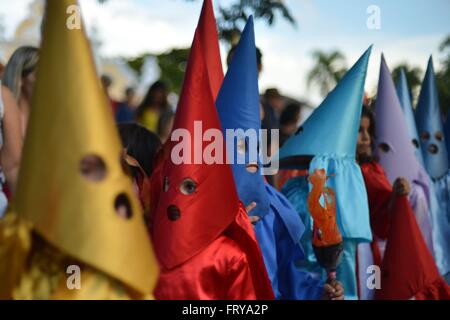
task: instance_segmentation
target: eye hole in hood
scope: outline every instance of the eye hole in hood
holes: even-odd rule
[[[439,151],[439,149],[437,145],[435,144],[430,144],[427,149],[429,153],[430,152],[432,154],[437,154]]]
[[[380,151],[384,153],[389,153],[387,152],[391,151],[391,146],[390,148],[389,144],[385,143],[380,143],[379,146]]]
[[[179,188],[182,194],[186,195],[190,195],[196,192],[197,188],[197,183],[193,180],[190,178],[185,178],[180,184]]]
[[[424,131],[421,135],[421,140],[426,141],[428,141],[430,139],[430,135],[428,131]]]
[[[102,158],[95,154],[91,154],[83,157],[80,162],[80,171],[83,177],[92,182],[99,182],[106,178],[107,172],[106,165]]]

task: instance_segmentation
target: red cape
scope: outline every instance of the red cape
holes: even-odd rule
[[[375,298],[380,300],[391,299],[449,299],[449,287],[439,274],[433,258],[426,245],[417,223],[411,206],[406,196],[400,197],[393,195],[392,188],[382,167],[376,162],[369,162],[361,165],[368,196],[372,231],[376,237],[387,240],[384,257],[382,263],[377,243],[372,241],[372,249],[374,256],[374,262],[382,268],[381,289],[376,291]]]
[[[445,281],[440,275],[436,266],[433,258],[426,245],[417,223],[412,209],[406,196],[394,198],[392,210],[392,214],[385,253],[382,266],[381,289],[376,291],[376,299],[403,300],[413,298],[419,300],[446,300],[450,299],[450,288]]]

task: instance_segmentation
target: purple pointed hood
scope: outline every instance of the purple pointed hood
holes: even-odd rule
[[[420,167],[414,152],[405,118],[403,114],[398,96],[390,73],[385,61],[384,56],[382,56],[381,63],[377,97],[375,109],[376,117],[376,145],[377,147],[376,152],[385,171],[391,183],[393,183],[397,177],[405,177],[411,182],[418,179]]]

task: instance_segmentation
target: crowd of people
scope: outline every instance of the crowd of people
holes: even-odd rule
[[[223,74],[212,1],[205,0],[192,45],[178,105],[173,106],[168,103],[169,86],[162,81],[154,82],[138,105],[135,88],[127,88],[120,103],[108,96],[113,79],[106,75],[98,78],[85,31],[64,29],[66,6],[76,4],[76,0],[47,0],[41,48],[19,47],[3,69],[0,100],[1,129],[0,156],[3,190],[0,194],[0,299],[213,299],[217,300],[272,299],[293,300],[450,299],[450,161],[438,101],[432,59],[424,79],[415,118],[404,74],[396,88],[383,56],[376,99],[368,99],[363,91],[371,49],[367,50],[307,120],[301,119],[301,104],[288,101],[273,87],[260,96],[257,80],[262,69],[262,54],[255,44],[253,18],[249,17],[238,44],[229,51],[227,74]],[[177,129],[186,129],[193,134],[195,121],[201,121],[204,129],[280,130],[279,141],[269,141],[270,156],[279,158],[280,171],[273,176],[259,174],[263,163],[229,163],[226,159],[250,152],[246,137],[237,135],[235,154],[214,154],[221,161],[175,163],[171,157],[179,141],[171,135]],[[70,266],[79,267],[81,286],[69,286],[67,271]],[[209,149],[212,138],[187,151],[187,157]]]

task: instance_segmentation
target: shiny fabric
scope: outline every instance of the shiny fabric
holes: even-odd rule
[[[237,243],[228,237],[221,235],[200,253],[187,262],[172,270],[162,268],[158,284],[155,290],[155,298],[161,300],[253,300],[257,299],[255,288],[252,281],[251,271],[247,257]]]
[[[213,9],[212,0],[204,0],[202,10],[196,31],[200,39],[205,60],[208,77],[213,99],[216,100],[218,94],[224,78],[224,75],[222,65],[216,22]]]
[[[431,252],[433,252],[431,217],[429,206],[429,184],[425,173],[417,158],[408,130],[406,119],[401,109],[401,105],[389,70],[383,57],[382,57],[380,69],[380,74],[377,97],[375,108],[376,118],[375,122],[376,126],[376,142],[379,147],[376,151],[378,155],[380,164],[383,168],[391,184],[393,184],[397,178],[402,177],[407,179],[411,186],[411,192],[409,196],[409,200],[413,208],[416,219],[426,243]]]
[[[226,142],[228,155],[232,162],[233,176],[240,199],[246,206],[255,201],[256,206],[248,215],[262,217],[269,212],[269,201],[266,191],[264,178],[261,172],[262,165],[259,156],[258,150],[261,150],[262,142],[258,134],[261,128],[259,93],[258,84],[258,76],[253,18],[250,17],[243,31],[239,42],[235,50],[216,102],[222,129],[227,138]],[[257,172],[249,172],[247,168],[249,164],[257,164]],[[228,136],[226,130],[231,130],[237,135]],[[253,132],[253,140],[251,138]]]
[[[262,299],[266,300],[275,299],[264,265],[261,254],[255,254],[259,248],[244,208],[241,206],[235,222],[230,225],[224,233],[214,240],[201,252],[182,264],[170,269],[162,267],[158,284],[155,290],[155,298],[163,300],[247,300]]]
[[[351,157],[345,158],[334,158],[332,154],[327,156],[318,156],[314,157],[309,166],[309,173],[312,174],[315,169],[325,168],[327,176],[332,176],[327,180],[327,185],[335,191],[337,216],[336,218],[339,229],[343,238],[354,239],[358,242],[370,242],[372,239],[369,220],[369,213],[367,195],[363,179],[360,168]]]
[[[85,34],[85,28],[73,29],[66,28],[67,19],[66,8],[79,3],[74,0],[48,0],[46,4],[46,11],[43,29],[43,37],[31,108],[14,202],[16,212],[22,218],[32,222],[34,231],[63,253],[75,258],[143,293],[151,292],[157,278],[157,265],[142,216],[142,210],[133,189],[132,182],[123,170],[120,159],[122,149],[118,133],[105,95],[98,78],[88,39]],[[120,216],[115,207],[128,207],[129,218]]]
[[[38,235],[33,232],[31,224],[9,211],[4,219],[0,220],[0,261],[4,262],[0,264],[0,299],[35,300],[111,300],[134,299],[152,299],[151,292],[141,293],[133,290],[122,282],[118,281],[112,277],[68,256],[49,244]],[[78,266],[80,271],[80,288],[75,290],[68,289],[67,283],[71,283],[69,278],[76,275],[67,273],[68,267],[73,265]]]
[[[321,268],[316,259],[312,246],[312,230],[313,224],[307,208],[307,198],[309,191],[308,183],[306,177],[298,177],[288,181],[283,188],[282,192],[288,199],[302,219],[305,225],[305,231],[301,240],[301,244],[305,252],[306,259],[300,261],[299,266],[304,272],[308,272],[311,277],[325,281],[327,277],[326,272]],[[356,275],[356,249],[360,239],[356,240],[349,238],[344,238],[344,251],[341,263],[337,270],[337,279],[343,283],[345,294],[345,299],[350,300],[354,300],[358,299]]]
[[[434,254],[440,273],[445,276],[450,276],[450,195],[450,169],[444,176],[431,182],[430,183],[430,201],[433,235]]]
[[[327,176],[332,176],[329,180],[329,185],[334,191],[336,195],[336,216],[339,229],[343,238],[354,239],[358,241],[371,241],[371,235],[366,193],[360,169],[355,160],[357,135],[360,121],[365,80],[367,72],[367,67],[371,50],[371,46],[344,76],[321,104],[297,131],[294,135],[289,138],[280,150],[278,156],[281,168],[294,169],[304,169],[305,164],[297,161],[297,157],[313,157],[312,161],[307,166],[311,175],[316,169],[325,169]]]
[[[411,183],[416,179],[419,173],[420,164],[416,157],[414,148],[408,133],[408,128],[392,78],[383,55],[382,55],[379,78],[377,97],[375,105],[375,123],[376,141],[377,148],[373,152],[379,157],[379,161],[392,185],[398,177],[404,177]]]
[[[423,167],[424,163],[421,147],[420,149],[420,139],[417,132],[417,128],[414,115],[414,111],[412,105],[411,96],[411,92],[408,85],[404,69],[402,68],[400,71],[400,76],[396,88],[397,93],[407,125],[410,141],[413,146],[417,160],[418,160]]]
[[[450,287],[444,283],[444,279],[440,276],[432,256],[425,243],[419,229],[411,207],[406,196],[394,197],[392,205],[392,213],[385,255],[382,266],[381,289],[376,291],[376,299],[381,300],[404,300],[413,298],[418,299],[434,299],[438,300],[443,299],[447,300],[450,299]]]
[[[446,147],[446,143],[444,137],[442,119],[436,80],[434,72],[432,56],[430,57],[426,73],[424,77],[418,102],[415,114],[418,133],[421,138],[420,142],[426,170],[433,179],[437,179],[445,175],[449,168],[448,155],[448,151]]]
[[[198,152],[202,156],[209,142],[203,141],[198,146],[195,140],[195,121],[201,121],[203,130],[214,129],[220,133],[220,125],[216,109],[209,88],[209,82],[205,62],[201,48],[200,38],[196,35],[193,42],[179,103],[175,117],[173,131],[184,130],[189,133],[189,137],[183,139],[181,144],[175,141],[169,141],[167,147],[170,151],[171,157],[167,159],[162,166],[161,172],[151,179],[159,179],[162,175],[164,183],[158,193],[153,199],[157,199],[156,209],[152,214],[152,234],[155,251],[161,264],[168,269],[172,269],[178,265],[183,263],[202,251],[214,240],[234,221],[239,208],[239,201],[233,179],[231,168],[226,162],[226,153],[220,155],[222,164],[216,162],[211,164],[204,164],[202,158],[200,164],[195,164]],[[193,146],[187,151],[182,152],[191,159],[180,164],[174,163],[174,159],[180,154],[174,151],[178,144]],[[183,191],[183,184],[189,180],[194,187],[190,192]],[[170,216],[170,207],[178,209],[178,216]],[[211,208],[214,214],[210,216]]]
[[[435,261],[441,274],[444,275],[448,272],[448,257],[450,241],[446,240],[446,230],[448,230],[444,221],[442,221],[442,211],[436,198],[433,185],[429,189],[425,186],[417,182],[412,184],[412,190],[409,196],[409,200],[424,243],[426,244],[431,255],[434,256]],[[382,167],[376,162],[362,164],[361,166],[368,194],[371,217],[371,224],[373,233],[376,240],[372,245],[371,249],[375,264],[380,266],[384,256],[386,243],[383,239],[387,239],[391,222],[391,218],[394,211],[392,206],[394,199],[392,192],[392,188],[386,176]],[[431,221],[431,233],[429,228],[424,228],[429,218]],[[365,252],[358,253],[364,257],[368,254],[369,248],[364,248]],[[361,284],[364,279],[360,279]]]
[[[152,205],[150,230],[156,254],[161,266],[161,277],[155,292],[155,298],[162,299],[273,299],[274,295],[264,265],[264,261],[253,230],[244,207],[240,201],[234,184],[231,167],[226,164],[226,153],[219,155],[220,159],[211,164],[206,164],[196,159],[198,152],[202,156],[209,143],[205,141],[198,145],[194,137],[196,133],[195,122],[200,120],[203,130],[212,129],[220,134],[220,124],[211,90],[201,35],[196,31],[191,49],[180,100],[175,117],[172,138],[175,131],[189,133],[189,137],[183,137],[184,146],[189,145],[194,147],[182,153],[192,160],[175,163],[177,142],[171,141],[163,148],[171,154],[163,164],[157,167],[152,178],[152,198],[156,203]],[[215,142],[223,145],[222,135]]]
[[[312,114],[300,127],[298,131],[287,140],[279,152],[279,158],[281,162],[284,159],[296,156],[327,155],[333,155],[334,158],[339,157],[354,157],[356,153],[356,143],[360,120],[366,75],[368,62],[372,47],[370,47],[344,76]]]
[[[393,199],[392,186],[388,180],[384,170],[380,164],[376,162],[362,164],[361,166],[368,194],[369,203],[371,218],[371,226],[374,233],[378,239],[377,243],[380,250],[381,257],[383,257],[384,247],[384,241],[381,239],[386,239],[389,227],[389,222],[391,214],[391,206]],[[432,214],[429,189],[427,185],[422,184],[419,180],[415,180],[411,185],[411,191],[408,198],[413,209],[414,214],[425,242],[431,253],[434,254],[434,247],[432,221]]]
[[[283,300],[316,300],[321,298],[323,293],[323,282],[299,267],[299,265],[305,257],[300,241],[304,231],[304,225],[295,210],[285,197],[271,186],[266,183],[266,188],[270,203],[270,211],[255,226],[255,232],[263,254],[264,260],[272,285],[276,298]]]

